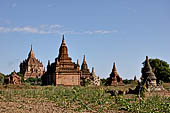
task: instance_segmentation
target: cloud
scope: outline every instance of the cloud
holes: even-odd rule
[[[37,28],[29,27],[17,27],[10,30],[13,32],[26,32],[35,33],[39,33],[39,32]]]
[[[11,32],[11,29],[10,28],[2,27],[0,25],[0,32]]]
[[[45,29],[46,28],[57,29],[62,28],[62,26],[57,24],[47,25],[43,24],[45,25],[40,25],[40,28]]]
[[[86,31],[83,33],[88,34],[108,34],[116,32],[118,32],[118,30],[98,30],[94,31]]]
[[[36,28],[36,27],[27,26],[21,27],[6,27],[0,26],[0,32],[23,32],[27,33],[40,34],[53,34],[58,33],[60,32],[55,29],[59,27],[59,25],[47,25],[45,26],[41,26]]]
[[[0,26],[0,32],[5,32],[3,33],[12,32],[22,32],[26,33],[41,34],[63,34],[61,33],[70,34],[77,34],[75,35],[88,34],[90,35],[95,34],[109,34],[118,32],[118,30],[80,30],[82,31],[67,30],[62,26],[57,24],[54,24],[50,25],[41,25],[38,27],[27,26],[17,27],[19,26],[15,27],[8,27]]]

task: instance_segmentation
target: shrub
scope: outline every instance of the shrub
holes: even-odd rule
[[[3,84],[4,82],[4,74],[0,73],[0,84]]]

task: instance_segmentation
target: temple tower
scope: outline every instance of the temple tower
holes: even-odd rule
[[[42,80],[43,78],[43,84],[46,85],[52,85],[50,84],[57,85],[65,85],[69,86],[76,85],[80,85],[80,74],[81,74],[79,69],[80,69],[79,63],[78,60],[76,65],[73,61],[72,63],[72,58],[69,57],[68,53],[68,49],[66,45],[65,38],[64,40],[64,35],[63,33],[62,41],[61,45],[59,49],[59,54],[57,58],[56,57],[55,62],[50,64],[50,62],[49,62],[47,67],[47,71],[44,76],[43,74]]]
[[[24,78],[25,80],[31,77],[33,78],[40,77],[42,76],[44,72],[43,71],[43,64],[37,59],[36,59],[32,48],[32,44],[31,46],[31,49],[28,55],[28,58],[23,61],[20,65],[20,74],[21,72],[24,76]]]
[[[100,84],[100,79],[96,74],[94,68],[95,67],[92,67],[92,71],[90,75],[90,80],[92,85],[94,85],[99,86]]]
[[[155,75],[152,70],[152,67],[150,65],[148,56],[146,56],[145,64],[143,68],[142,69],[142,77],[141,77],[143,84],[145,83],[149,86],[156,86],[157,84],[156,83],[156,79],[157,79]]]
[[[83,61],[81,67],[81,78],[89,79],[90,75],[90,72],[88,68],[88,64],[87,66],[85,55],[84,56]]]
[[[113,85],[114,86],[119,85],[123,85],[122,79],[117,72],[117,71],[115,63],[113,64],[113,68],[109,78],[108,77],[107,85]]]

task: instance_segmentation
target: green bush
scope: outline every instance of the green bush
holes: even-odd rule
[[[0,73],[0,84],[3,84],[4,82],[4,74]]]
[[[28,83],[32,85],[41,85],[42,83],[41,78],[35,78],[29,77],[31,78],[26,79],[24,82]]]
[[[126,79],[122,81],[124,82],[122,83],[127,84],[131,84],[135,83],[135,81],[131,79],[130,80]]]

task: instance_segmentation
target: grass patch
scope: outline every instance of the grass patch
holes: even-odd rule
[[[156,95],[144,98],[145,99],[140,99],[136,96],[138,95],[113,96],[109,96],[111,95],[105,92],[109,89],[111,90],[115,88],[114,87],[60,87],[48,86],[42,87],[40,86],[36,87],[26,86],[28,88],[23,88],[24,86],[20,86],[20,89],[15,87],[14,89],[11,89],[12,86],[8,86],[8,88],[3,88],[0,92],[0,101],[5,101],[9,102],[11,101],[15,102],[20,101],[21,98],[33,98],[38,100],[41,99],[48,100],[56,103],[56,105],[64,110],[68,109],[72,111],[73,112],[115,112],[119,111],[132,112],[139,112],[143,113],[154,112],[170,112],[170,98]],[[24,106],[20,106],[22,110]],[[116,87],[117,90],[119,88],[117,87]]]

